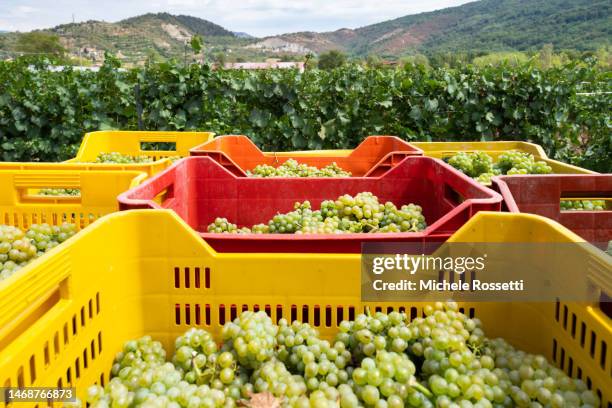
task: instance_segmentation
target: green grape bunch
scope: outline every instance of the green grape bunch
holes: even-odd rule
[[[481,174],[474,179],[481,184],[486,186],[490,186],[492,183],[492,177],[496,174],[492,173],[483,173]]]
[[[223,327],[222,336],[225,343],[221,351],[230,351],[241,365],[254,369],[258,368],[263,363],[272,359],[277,344],[276,337],[278,330],[278,326],[274,325],[269,316],[263,311],[257,312],[244,312],[232,322],[228,323]]]
[[[154,161],[153,158],[145,155],[133,155],[123,154],[116,152],[100,152],[94,161],[95,163],[118,164],[138,164],[151,163]]]
[[[207,231],[213,233],[230,233],[241,234],[245,233],[264,234],[270,233],[291,234],[330,234],[363,233],[416,232],[423,231],[427,226],[421,207],[415,204],[402,205],[399,209],[395,204],[389,202],[381,203],[377,197],[370,192],[362,192],[353,196],[346,194],[339,197],[335,200],[326,200],[322,202],[319,210],[313,210],[309,201],[299,202],[294,203],[294,210],[287,213],[277,214],[266,223],[258,224],[250,228],[246,227],[239,228],[225,218],[216,218],[214,222],[208,225]]]
[[[517,349],[501,338],[487,338],[482,322],[462,314],[457,303],[451,301],[428,304],[422,308],[423,314],[411,320],[404,312],[370,313],[369,309],[350,320],[342,321],[332,342],[322,338],[315,328],[304,322],[280,319],[276,325],[265,312],[246,311],[223,326],[220,344],[216,343],[210,333],[200,328],[190,328],[175,340],[175,351],[168,362],[162,345],[148,336],[127,342],[115,358],[111,370],[111,379],[105,386],[93,385],[86,390],[87,403],[97,408],[162,407],[255,407],[326,408],[485,407],[566,407],[599,408],[602,400],[581,380],[571,378],[540,355],[530,354]]]
[[[25,232],[15,226],[0,225],[0,281],[9,277],[33,260],[73,236],[77,232],[76,225],[68,223],[64,223],[59,226],[51,226],[47,224],[34,224]]]
[[[501,154],[500,155],[495,165],[501,173],[510,175],[515,174],[547,174],[552,173],[552,168],[543,161],[536,161],[532,154],[516,151],[509,151]]]
[[[258,177],[262,178],[271,177],[350,177],[351,173],[342,169],[334,162],[322,168],[319,168],[298,163],[295,159],[289,159],[277,167],[264,164],[258,165],[251,170],[246,172],[248,177]]]
[[[185,333],[177,338],[175,342],[175,353],[172,358],[173,364],[183,372],[185,380],[190,383],[201,384],[209,384],[211,378],[215,373],[218,347],[209,333],[201,329],[191,328]]]
[[[448,159],[448,164],[459,170],[465,174],[471,177],[475,177],[479,175],[474,172],[472,154],[461,151],[454,155]]]
[[[292,374],[286,367],[284,363],[276,359],[272,359],[262,364],[259,368],[254,371],[252,375],[252,382],[254,390],[259,393],[267,391],[280,398],[287,398],[287,402],[291,403],[301,396],[306,394],[307,387],[303,377],[299,375]]]
[[[340,384],[346,384],[350,378],[347,369],[352,360],[351,354],[344,343],[337,341],[332,345],[329,341],[321,339],[317,330],[308,324],[295,321],[290,324],[284,319],[279,320],[279,331],[277,337],[279,347],[277,354],[279,359],[284,362],[286,366],[303,377],[309,390],[319,389],[322,383],[326,383],[329,387],[334,387]]]
[[[116,354],[111,371],[111,375],[118,376],[121,371],[128,367],[138,367],[144,364],[157,365],[165,363],[166,353],[160,342],[155,341],[149,336],[144,336],[139,339],[125,342],[122,350]]]
[[[38,191],[38,195],[47,196],[69,196],[73,197],[80,196],[80,193],[81,195],[80,189],[74,189],[52,188],[45,188]]]
[[[245,228],[238,228],[237,225],[230,222],[225,218],[217,217],[214,222],[207,227],[207,231],[210,233],[222,233],[239,234],[250,233],[252,232],[249,228],[243,227]]]
[[[481,151],[471,152],[465,152],[461,151],[446,160],[450,165],[482,184],[487,186],[491,185],[491,177],[499,175],[552,174],[552,169],[545,161],[536,161],[532,154],[516,151],[510,151],[500,154],[496,162],[494,162],[491,156],[486,153]]]
[[[560,200],[560,209],[564,211],[602,211],[606,210],[606,200]]]
[[[476,177],[477,176],[486,173],[493,173],[493,159],[487,154],[483,152],[476,152],[472,154],[472,171]]]

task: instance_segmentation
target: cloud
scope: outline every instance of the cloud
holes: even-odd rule
[[[50,27],[71,21],[73,12],[78,21],[93,19],[109,21],[115,21],[149,12],[164,12],[193,15],[213,22],[235,31],[245,31],[255,35],[262,36],[299,31],[330,31],[345,27],[354,28],[411,14],[464,4],[470,0],[259,0],[107,0],[95,2],[86,0],[0,0],[0,16],[4,17],[4,22],[0,19],[0,29],[25,30]]]
[[[14,14],[28,14],[37,12],[40,10],[37,8],[25,5],[19,5],[21,6],[17,6],[14,10]]]
[[[166,0],[165,3],[170,7],[185,8],[205,7],[209,5],[210,1],[194,0]],[[161,2],[162,4],[165,2]]]
[[[218,0],[209,0],[205,9],[191,8],[189,11],[201,17],[214,16],[213,21],[230,29],[238,31],[248,31],[253,34],[262,36],[294,31],[330,31],[345,27],[354,28],[407,15],[466,3],[466,0],[432,0],[425,2],[421,1],[393,0],[270,0],[244,0],[238,1]],[[165,0],[172,1],[190,2],[188,0]],[[206,16],[202,15],[205,10]]]

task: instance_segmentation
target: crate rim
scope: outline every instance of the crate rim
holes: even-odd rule
[[[491,189],[478,183],[474,183],[473,179],[439,159],[423,156],[407,156],[399,162],[398,167],[410,160],[423,160],[432,162],[454,172],[475,188],[488,197],[484,198],[467,198],[437,220],[427,226],[424,231],[414,232],[390,233],[368,233],[367,238],[390,240],[394,238],[410,237],[415,239],[423,237],[434,237],[436,229],[447,221],[447,217],[459,214],[473,204],[494,204],[503,202],[502,195]],[[230,240],[237,242],[255,240],[259,242],[273,241],[288,235],[279,233],[269,234],[248,234],[242,235],[202,232],[196,231],[202,239],[208,238],[222,240]],[[155,180],[151,178],[139,185],[119,195],[118,200],[122,205],[139,206],[154,209],[164,209],[161,205],[150,199],[130,198],[135,192],[145,188]],[[236,176],[226,168],[207,156],[189,156],[177,161],[163,172],[169,172],[181,163],[187,160],[212,162],[230,177],[234,179],[245,178]],[[331,235],[338,237],[334,234],[300,234],[300,241],[315,241]],[[363,233],[346,233],[339,237],[347,240],[365,237]],[[344,181],[346,177],[314,177],[308,179],[318,179]],[[266,178],[254,178],[248,178],[254,182],[265,182]],[[383,175],[363,178],[378,180],[386,177]],[[303,179],[299,177],[293,177],[289,179]]]
[[[93,143],[90,140],[97,135],[112,133],[124,134],[125,135],[129,134],[142,135],[154,133],[159,136],[169,135],[176,136],[183,134],[188,134],[192,135],[197,134],[208,134],[209,139],[213,139],[215,136],[215,132],[205,131],[177,131],[155,130],[98,130],[85,133],[81,141],[81,143],[75,157],[65,161],[65,163],[83,163],[78,161],[80,157],[84,156],[89,144]],[[162,158],[149,163],[132,163],[127,165],[137,166],[159,164],[170,160],[167,158]],[[176,151],[163,151],[155,151],[167,155],[172,155]],[[110,163],[95,163],[106,165],[117,166],[117,164]],[[85,163],[89,165],[93,163]]]

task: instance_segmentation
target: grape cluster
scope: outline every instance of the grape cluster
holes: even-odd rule
[[[38,195],[47,196],[80,196],[80,189],[75,189],[53,188],[45,188],[38,191]]]
[[[248,228],[238,228],[237,225],[230,222],[225,218],[217,217],[214,222],[207,227],[207,231],[210,233],[227,233],[236,234],[251,233],[251,230]]]
[[[504,174],[510,175],[523,174],[548,174],[552,172],[552,168],[543,161],[536,161],[532,154],[516,151],[508,151],[499,155],[497,162],[494,163],[492,158],[484,152],[459,152],[448,159],[448,163],[465,174],[475,179],[480,183],[486,185],[491,185],[491,177]]]
[[[76,233],[76,225],[65,223],[60,226],[50,226],[47,224],[34,224],[25,232],[18,228],[12,226],[0,225],[0,280],[6,279],[35,258],[68,239]]]
[[[225,325],[223,329],[222,335],[224,343],[223,351],[230,351],[241,365],[253,369],[257,368],[263,363],[271,359],[274,355],[274,351],[277,345],[276,336],[278,328],[266,313],[261,311],[257,312],[245,311],[232,322]]]
[[[582,381],[571,379],[562,372],[549,364],[543,356],[529,354],[514,349],[503,340],[486,338],[479,319],[471,319],[459,312],[457,304],[453,302],[444,304],[440,303],[424,308],[426,317],[413,320],[409,325],[418,328],[418,337],[410,348],[410,352],[414,357],[423,359],[421,370],[421,378],[427,380],[437,406],[456,403],[460,406],[508,406],[531,407],[600,406],[599,398],[592,392],[587,390]]]
[[[461,151],[448,159],[448,163],[452,166],[458,169],[470,177],[477,177],[484,173],[494,173],[493,161],[491,157],[483,152],[465,152]]]
[[[351,350],[354,361],[360,361],[365,358],[373,358],[378,351],[385,350],[401,353],[407,349],[409,341],[416,336],[405,324],[406,315],[396,312],[391,312],[389,315],[379,312],[374,315],[359,314],[353,322],[345,321],[341,322],[336,340],[345,344],[347,348]]]
[[[560,209],[566,211],[602,211],[606,209],[606,204],[605,200],[560,200]]]
[[[507,393],[506,397],[511,399],[516,406],[537,406],[541,407],[548,406],[558,408],[571,406],[594,407],[599,405],[600,401],[596,394],[588,390],[586,384],[581,380],[572,379],[559,369],[549,364],[545,357],[538,355],[533,355],[517,350],[502,339],[492,339],[484,353],[492,359],[500,378],[500,385],[504,387],[503,391]]]
[[[514,171],[522,171],[527,172],[519,174],[547,174],[552,172],[552,168],[542,161],[536,161],[533,155],[531,154],[518,151],[509,151],[501,154],[496,163],[496,167],[504,174],[513,174],[510,172],[514,169]]]
[[[18,228],[10,226],[2,225],[0,228],[0,280],[7,278],[29,261],[37,256],[38,250],[31,240],[26,238],[24,232]]]
[[[351,173],[342,169],[334,162],[322,168],[319,168],[298,163],[295,159],[289,159],[278,167],[263,164],[259,165],[246,173],[250,177],[350,177]]]
[[[413,204],[403,205],[398,209],[392,202],[380,203],[377,197],[369,192],[363,192],[354,196],[346,195],[341,196],[334,200],[323,201],[319,210],[313,210],[309,201],[295,203],[293,211],[283,214],[277,214],[266,224],[259,224],[250,228],[244,227],[240,228],[225,218],[217,218],[208,226],[207,231],[213,233],[248,233],[263,234],[270,233],[293,234],[333,234],[356,233],[397,232],[417,232],[426,229],[426,223],[420,206]]]
[[[234,400],[226,397],[223,391],[215,389],[208,385],[198,385],[190,384],[182,379],[181,374],[170,362],[159,365],[153,365],[139,364],[125,368],[104,387],[97,385],[89,387],[87,391],[87,401],[91,407],[101,408],[114,407],[166,407],[170,408],[189,407],[236,407]]]
[[[289,402],[302,395],[306,394],[307,388],[304,378],[298,375],[293,375],[286,367],[284,363],[276,359],[272,359],[262,364],[252,375],[254,391],[259,393],[264,392],[270,392],[276,397],[287,397]]]
[[[65,241],[77,233],[77,229],[75,224],[65,222],[58,226],[51,226],[47,224],[32,224],[25,234],[27,238],[31,239],[38,249],[38,255],[39,255]]]
[[[377,351],[374,358],[367,357],[362,360],[360,366],[354,369],[352,373],[353,389],[356,395],[368,406],[384,406],[401,407],[407,402],[411,404],[420,404],[432,394],[425,387],[418,383],[415,376],[416,366],[405,353],[382,350]]]
[[[200,384],[205,383],[209,383],[210,377],[214,377],[216,370],[216,360],[217,346],[209,333],[203,330],[192,328],[184,334],[176,339],[175,344],[176,351],[172,359],[175,366],[181,369],[184,373],[185,380],[190,383]]]
[[[120,164],[134,164],[151,163],[154,161],[153,158],[145,155],[138,155],[140,156],[133,155],[123,154],[116,152],[103,152],[98,154],[96,158],[95,163]]]
[[[279,322],[279,330],[277,338],[279,347],[277,354],[279,359],[283,361],[292,371],[303,376],[309,390],[316,390],[324,382],[331,387],[347,383],[349,376],[347,369],[351,361],[352,357],[345,344],[337,340],[332,346],[327,340],[321,339],[318,335],[317,331],[308,324],[295,321],[291,324],[283,319]]]
[[[541,356],[518,351],[502,339],[487,339],[478,319],[466,317],[455,302],[437,303],[424,307],[424,315],[411,320],[404,312],[358,314],[354,320],[341,322],[335,339],[331,342],[321,338],[316,329],[305,323],[280,319],[277,326],[264,312],[244,312],[232,322],[226,323],[222,331],[223,343],[218,347],[210,334],[201,329],[191,329],[175,340],[176,352],[167,363],[163,347],[148,336],[127,343],[117,355],[111,372],[113,377],[106,387],[93,386],[88,389],[87,402],[95,408],[143,406],[148,407],[234,407],[238,405],[257,407],[325,408],[480,407],[599,407],[601,402],[583,381],[571,379]]]
[[[122,370],[127,367],[132,367],[140,364],[151,365],[160,365],[165,363],[166,353],[160,342],[153,341],[150,336],[143,336],[142,338],[135,340],[131,340],[125,343],[121,352],[117,353],[110,373],[114,376],[118,376],[121,371]]]
[[[452,166],[460,170],[470,177],[477,177],[484,173],[494,173],[493,160],[489,155],[483,152],[465,152],[461,151],[449,159],[448,163]]]
[[[496,175],[493,173],[483,173],[476,177],[475,176],[475,180],[481,184],[486,186],[490,186],[492,183],[492,177]]]

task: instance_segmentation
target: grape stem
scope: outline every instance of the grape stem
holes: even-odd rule
[[[417,381],[413,378],[409,383],[410,386],[414,389],[420,392],[426,396],[428,398],[434,397],[433,396],[432,392]]]

